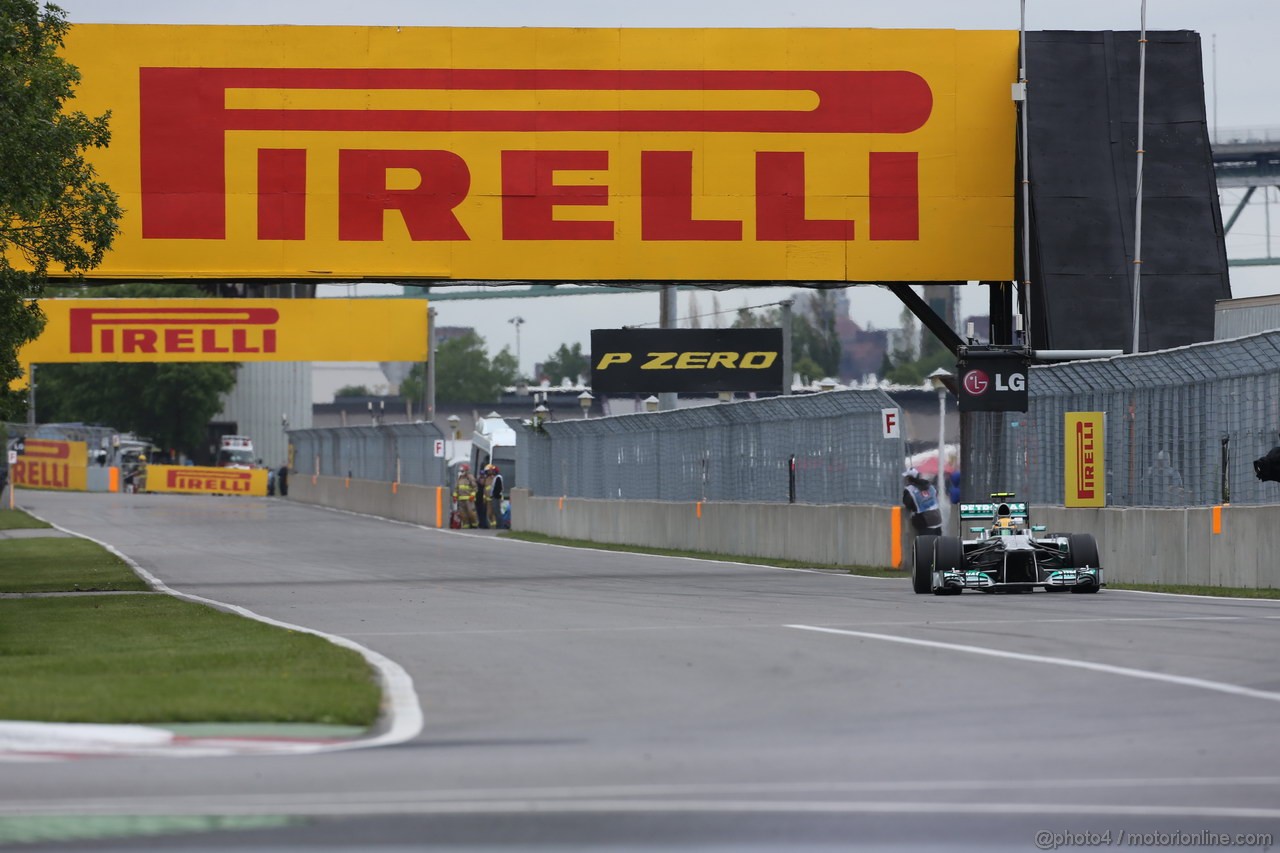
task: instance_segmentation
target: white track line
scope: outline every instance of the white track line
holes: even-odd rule
[[[414,738],[423,728],[424,718],[411,677],[399,664],[375,651],[344,637],[260,615],[246,608],[175,590],[143,568],[134,560],[108,543],[51,523],[27,510],[32,516],[51,524],[53,528],[95,543],[117,556],[156,590],[182,599],[210,606],[277,627],[318,636],[334,644],[357,652],[374,668],[383,684],[386,698],[383,718],[386,730],[374,736],[340,743],[320,744],[288,744],[280,751],[292,754],[339,751],[399,744]]]
[[[886,801],[874,800],[857,801],[680,799],[492,800],[465,800],[442,802],[354,802],[346,798],[304,800],[281,803],[268,796],[255,801],[230,806],[216,797],[204,799],[198,814],[328,816],[485,814],[500,815],[523,814],[698,813],[803,813],[854,814],[1059,815],[1158,816],[1277,820],[1280,816],[1280,808],[1082,803],[1018,803],[942,800]],[[71,802],[51,807],[47,804],[24,804],[23,816],[121,814],[119,801]],[[124,812],[133,815],[189,814],[193,812],[173,810],[154,798]]]
[[[1035,655],[961,644],[956,644],[866,632],[794,624],[785,626],[802,630],[890,642],[991,657],[1067,667],[1144,680],[1155,681],[1234,695],[1280,702],[1280,693],[1259,690],[1227,683],[1073,659]]]

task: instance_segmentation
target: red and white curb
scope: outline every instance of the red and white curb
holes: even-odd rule
[[[179,758],[254,755],[304,754],[368,745],[368,740],[263,736],[187,736],[161,728],[137,725],[115,725],[13,721],[0,721],[0,761],[52,761],[84,758],[128,756],[135,757],[174,757]]]

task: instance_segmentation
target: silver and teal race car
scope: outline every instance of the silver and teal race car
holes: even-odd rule
[[[1097,544],[1092,534],[1044,533],[1046,526],[1030,525],[1026,503],[1013,501],[1014,493],[994,493],[991,503],[960,503],[961,526],[970,534],[966,538],[951,536],[920,536],[916,538],[912,557],[914,593],[921,594],[949,595],[972,589],[988,592],[1029,592],[1038,587],[1050,592],[1095,593],[1105,584]]]

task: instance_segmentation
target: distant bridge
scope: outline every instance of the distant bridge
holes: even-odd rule
[[[1280,189],[1280,128],[1262,128],[1228,129],[1219,128],[1213,133],[1212,156],[1219,190],[1244,190],[1243,194],[1234,204],[1229,216],[1225,216],[1224,233],[1228,234],[1250,204],[1259,205],[1254,195],[1259,188],[1263,190],[1260,205],[1263,209],[1263,220],[1265,232],[1265,256],[1248,258],[1232,258],[1228,244],[1229,264],[1233,266],[1246,266],[1280,264],[1280,256],[1273,256],[1271,250],[1271,189]],[[1225,215],[1227,202],[1223,198]]]

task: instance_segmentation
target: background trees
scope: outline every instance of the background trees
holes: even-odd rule
[[[562,343],[557,350],[543,362],[542,374],[547,377],[552,385],[559,385],[565,378],[575,383],[580,376],[589,382],[591,367],[588,354],[583,353],[581,342],[576,342],[571,347]]]
[[[843,346],[836,328],[836,297],[833,291],[820,290],[799,295],[791,319],[793,371],[812,380],[838,376]],[[782,323],[782,309],[777,305],[753,311],[745,308],[739,310],[732,328],[780,328]]]
[[[465,334],[442,342],[436,347],[436,403],[461,403],[497,401],[503,388],[515,384],[518,377],[518,365],[515,357],[506,346],[491,358],[487,354],[484,339],[472,330]],[[406,399],[421,400],[423,396],[423,365],[415,365],[400,387],[400,395]]]
[[[11,381],[22,376],[16,350],[39,334],[45,321],[36,303],[50,270],[79,274],[97,267],[116,236],[121,212],[114,194],[83,156],[87,149],[104,147],[109,143],[108,113],[92,118],[78,111],[64,112],[64,103],[72,98],[80,73],[57,54],[69,26],[62,10],[30,0],[0,0],[0,420],[18,419],[25,410],[25,394],[8,390]]]

